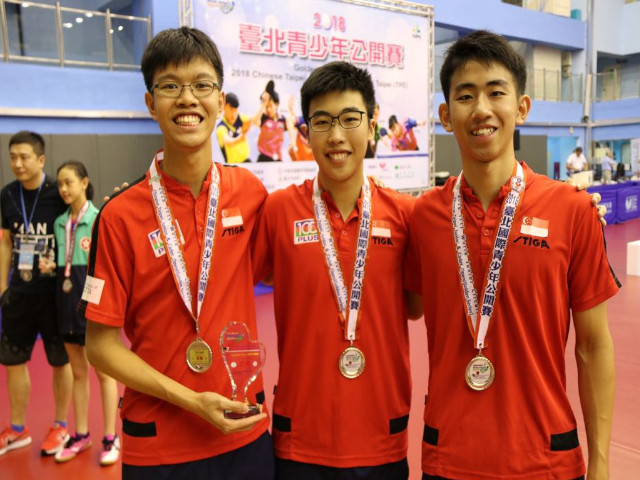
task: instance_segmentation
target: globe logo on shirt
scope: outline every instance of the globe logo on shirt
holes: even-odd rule
[[[90,249],[91,241],[90,237],[86,237],[86,236],[82,238],[80,242],[80,247],[86,252],[88,252]]]

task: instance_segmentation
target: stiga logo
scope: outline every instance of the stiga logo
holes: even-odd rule
[[[293,239],[295,245],[315,242],[319,241],[317,228],[316,227],[315,219],[306,219],[294,221],[294,235]]]
[[[630,196],[625,199],[625,211],[628,212],[634,212],[638,211],[638,197],[639,196],[635,195],[634,196]]]

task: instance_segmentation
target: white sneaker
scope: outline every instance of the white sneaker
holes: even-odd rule
[[[113,439],[109,441],[105,436],[103,439],[103,450],[100,455],[100,466],[107,466],[112,465],[118,461],[120,454],[120,440],[116,434]]]

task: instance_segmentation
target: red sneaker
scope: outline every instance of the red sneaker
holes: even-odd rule
[[[41,447],[41,455],[45,456],[54,455],[59,451],[63,449],[70,436],[65,428],[54,422],[54,426],[50,428],[46,438]]]
[[[32,443],[32,439],[26,426],[21,433],[16,432],[10,427],[5,427],[0,434],[0,456],[11,450],[12,450],[27,446]]]

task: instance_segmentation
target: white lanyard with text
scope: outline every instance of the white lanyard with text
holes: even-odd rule
[[[453,189],[452,224],[455,242],[461,288],[465,303],[465,308],[469,330],[474,338],[475,346],[480,352],[467,364],[466,379],[467,383],[473,390],[484,390],[490,386],[495,376],[495,370],[491,362],[482,354],[482,350],[486,345],[485,338],[490,325],[499,292],[501,271],[508,244],[508,239],[518,206],[525,188],[524,172],[520,163],[516,162],[516,173],[511,178],[510,184],[511,188],[503,204],[502,213],[494,241],[492,255],[488,262],[487,271],[483,281],[483,293],[481,306],[479,306],[478,297],[473,280],[473,275],[464,227],[463,204],[461,191],[462,171],[458,177]]]
[[[351,289],[348,293],[332,233],[332,229],[317,177],[315,177],[313,187],[313,203],[317,226],[336,303],[343,323],[346,327],[345,335],[350,344],[341,355],[339,361],[339,369],[346,378],[355,378],[361,374],[365,365],[365,357],[361,350],[352,345],[357,336],[357,329],[359,313],[361,305],[367,252],[370,240],[372,213],[370,185],[365,178],[362,189],[363,195]]]
[[[206,226],[204,230],[198,277],[197,300],[196,313],[193,312],[190,282],[182,246],[177,231],[176,220],[171,210],[168,196],[161,176],[158,171],[159,164],[163,159],[163,152],[159,151],[154,158],[149,169],[149,182],[154,209],[168,260],[177,288],[184,303],[195,323],[197,338],[187,347],[186,358],[188,366],[195,372],[204,372],[210,368],[212,361],[212,353],[208,344],[199,337],[199,317],[207,286],[213,257],[214,242],[219,198],[219,178],[216,166],[212,161]]]

